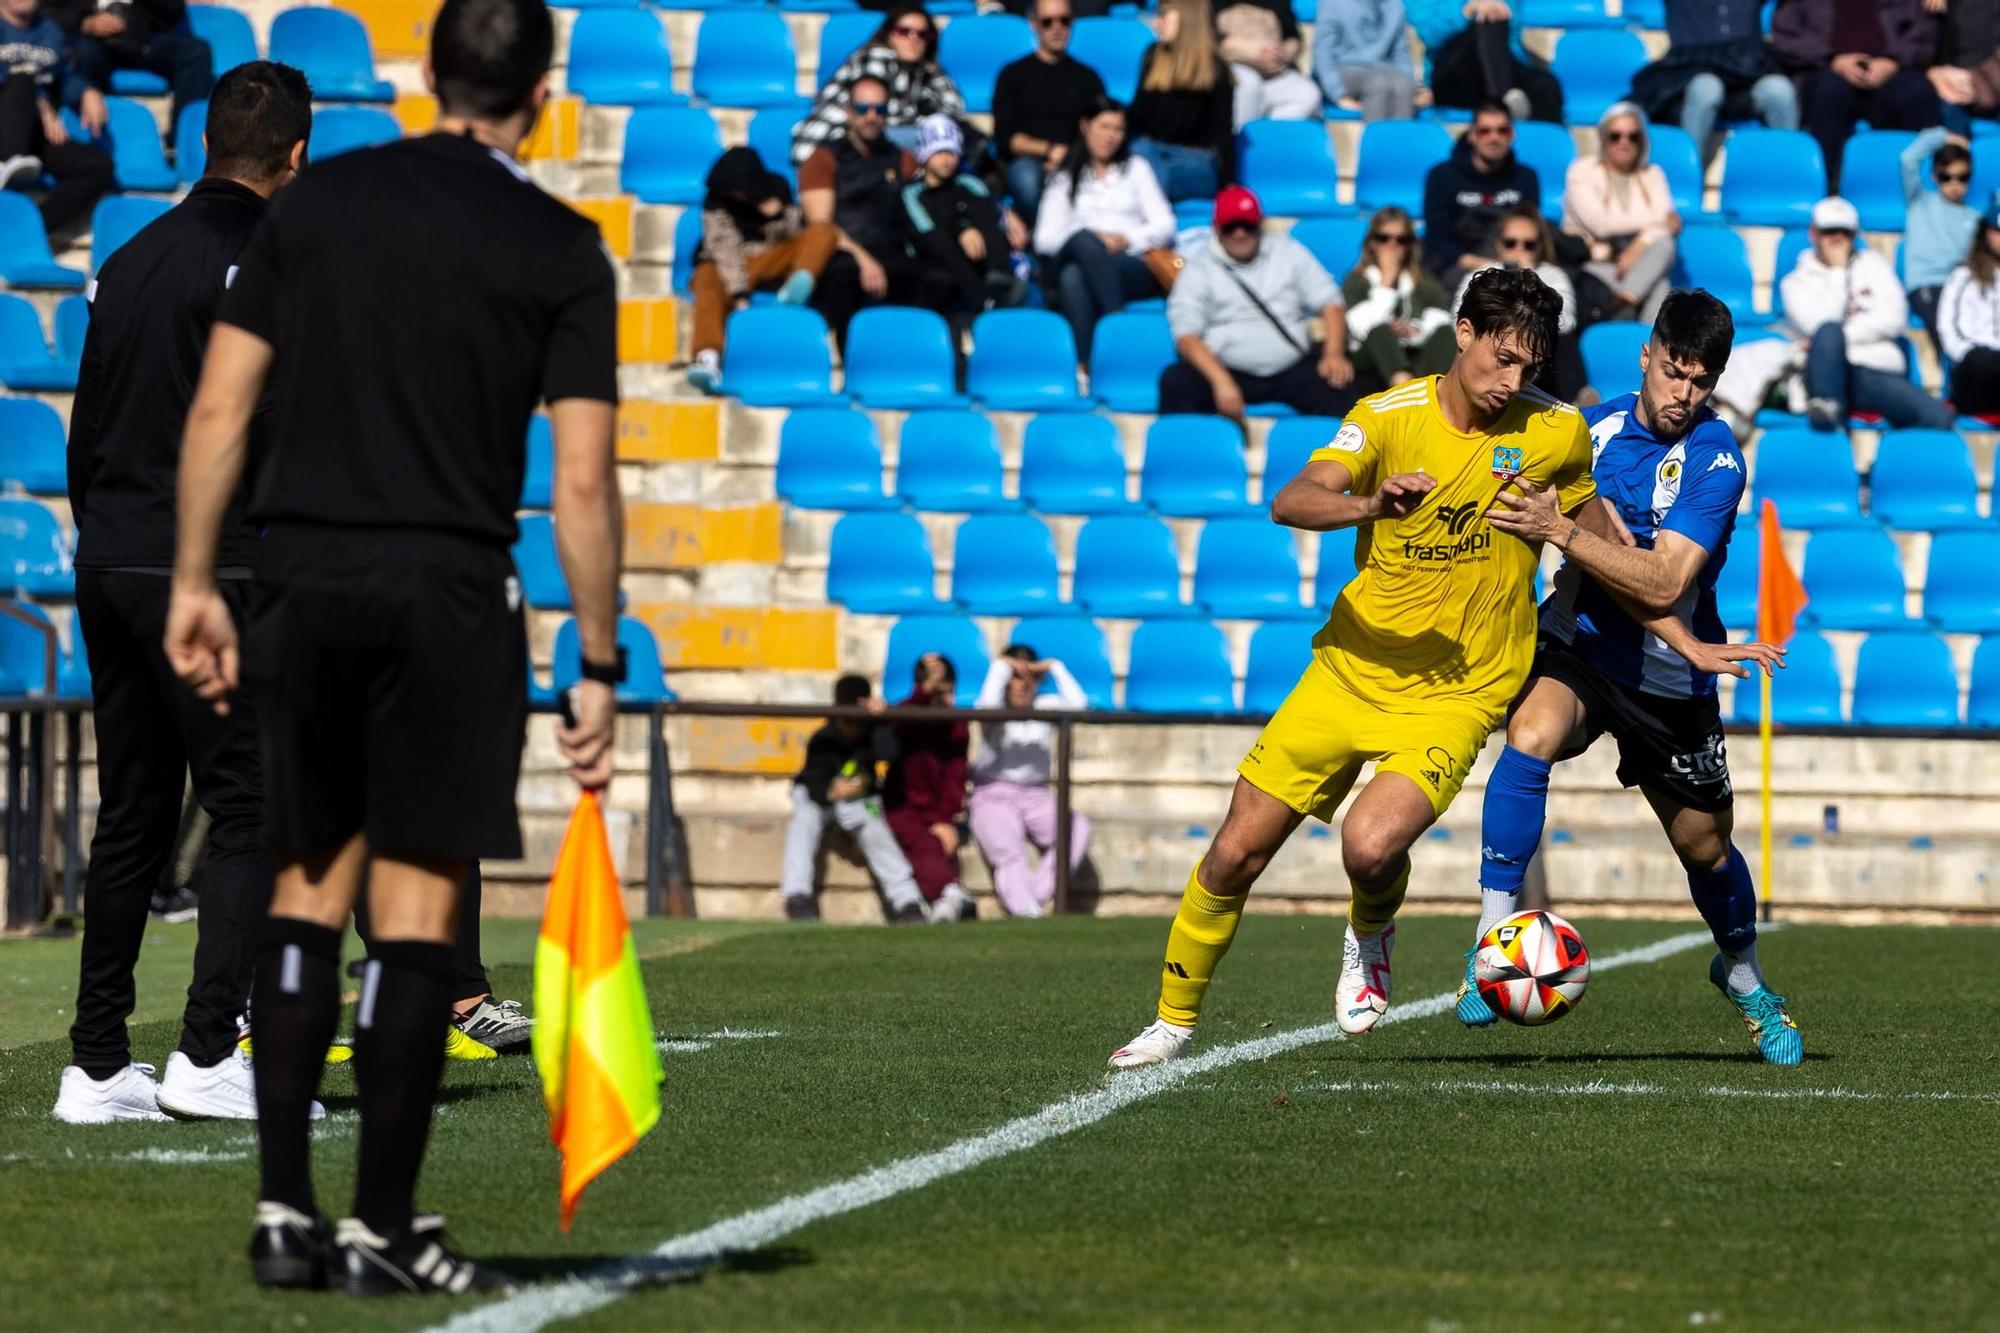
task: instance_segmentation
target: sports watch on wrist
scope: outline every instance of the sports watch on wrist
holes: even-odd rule
[[[594,662],[587,658],[581,660],[580,678],[614,687],[621,685],[626,682],[628,674],[628,651],[622,644],[616,651],[614,662],[608,663]]]

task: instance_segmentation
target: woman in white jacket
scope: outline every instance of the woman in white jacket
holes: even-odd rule
[[[968,811],[971,831],[990,868],[997,897],[1010,916],[1040,917],[1053,899],[1055,883],[1056,800],[1050,787],[1054,725],[1042,721],[980,725],[978,749],[970,772],[972,788]],[[974,706],[983,708],[1080,710],[1087,706],[1087,696],[1060,659],[1038,660],[1031,648],[1017,644],[1008,646],[990,667]],[[1090,835],[1090,821],[1072,811],[1069,853],[1072,872],[1082,863]],[[1038,865],[1029,865],[1029,844],[1041,852]],[[1045,679],[1055,687],[1052,695],[1039,694]]]
[[[1938,308],[1938,331],[1942,351],[1951,368],[1951,394],[1957,412],[1983,417],[2000,414],[2000,197],[1988,206],[1964,264],[1955,269],[1945,284]]]
[[[1404,208],[1389,205],[1372,216],[1358,263],[1342,282],[1341,293],[1347,307],[1346,323],[1356,365],[1393,388],[1413,378],[1447,371],[1456,353],[1454,323],[1445,290],[1424,266],[1413,220]]]

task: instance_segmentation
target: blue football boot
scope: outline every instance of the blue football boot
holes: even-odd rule
[[[1785,1008],[1787,1000],[1763,985],[1747,995],[1733,993],[1726,982],[1730,964],[1719,953],[1711,962],[1709,976],[1710,981],[1737,1010],[1750,1034],[1754,1048],[1767,1063],[1780,1066],[1795,1066],[1803,1061],[1803,1041],[1796,1024]]]
[[[1484,1028],[1496,1023],[1498,1016],[1478,990],[1475,962],[1478,949],[1476,945],[1465,953],[1466,966],[1464,975],[1456,995],[1456,1015],[1461,1024],[1470,1028]]]

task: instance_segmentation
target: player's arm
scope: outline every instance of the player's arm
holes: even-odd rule
[[[1270,510],[1273,522],[1308,531],[1333,531],[1388,517],[1407,516],[1437,484],[1436,479],[1422,472],[1391,475],[1372,494],[1352,494],[1353,475],[1346,463],[1329,459],[1311,462],[1272,498]]]
[[[1704,546],[1676,532],[1661,532],[1652,550],[1625,545],[1614,536],[1603,536],[1592,529],[1603,524],[1591,497],[1563,513],[1554,487],[1538,488],[1519,480],[1521,494],[1499,493],[1486,517],[1491,526],[1530,542],[1552,542],[1582,570],[1593,577],[1609,591],[1635,604],[1643,613],[1641,620],[1670,613],[1701,571],[1710,554]]]
[[[1647,617],[1640,609],[1613,592],[1613,599],[1644,629],[1658,638],[1697,670],[1748,680],[1759,666],[1768,676],[1785,667],[1785,648],[1761,642],[1712,644],[1700,639],[1684,621],[1674,614]]]

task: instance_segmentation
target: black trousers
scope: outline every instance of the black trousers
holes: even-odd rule
[[[820,274],[810,305],[822,314],[844,356],[847,329],[855,314],[869,305],[888,304],[937,308],[937,301],[925,298],[937,289],[934,281],[928,281],[920,264],[905,254],[875,254],[885,270],[889,292],[879,300],[866,294],[862,286],[859,267],[853,256],[843,250],[835,253]]]
[[[1509,89],[1518,88],[1527,96],[1530,106],[1530,119],[1563,123],[1563,93],[1560,83],[1549,70],[1521,61],[1511,49],[1507,22],[1475,22],[1440,45],[1434,57],[1433,91],[1437,105],[1473,109],[1483,102],[1499,100]]]
[[[1303,358],[1273,375],[1258,375],[1230,368],[1247,406],[1278,401],[1305,415],[1345,416],[1366,388],[1358,379],[1344,388],[1334,386],[1319,375],[1318,366],[1323,344],[1315,343]],[[1182,358],[1165,368],[1159,379],[1159,414],[1211,414],[1217,411],[1213,391],[1206,377]]]
[[[1845,145],[1859,120],[1865,119],[1876,129],[1922,130],[1942,124],[1942,104],[1933,86],[1921,71],[1901,69],[1879,88],[1861,91],[1830,70],[1821,70],[1804,77],[1801,96],[1803,127],[1822,146],[1830,194],[1839,191]]]
[[[73,140],[60,146],[49,143],[44,134],[33,76],[13,74],[0,78],[0,160],[27,154],[40,158],[46,172],[57,180],[57,186],[43,198],[40,207],[45,228],[55,229],[89,211],[113,186],[114,174],[111,156],[102,150]]]
[[[78,35],[71,52],[75,72],[97,88],[109,87],[110,74],[117,69],[133,69],[154,73],[168,80],[172,94],[172,111],[166,134],[170,146],[183,108],[208,96],[214,81],[212,48],[185,23],[152,35],[142,43],[133,43],[127,35],[107,40]]]
[[[1984,416],[2000,414],[2000,349],[1975,347],[1953,369],[1952,399],[1955,407],[1962,414]]]
[[[75,1063],[94,1077],[104,1077],[131,1061],[126,1025],[135,1003],[134,971],[147,922],[150,899],[175,848],[184,787],[191,773],[195,797],[211,820],[199,886],[198,936],[179,1049],[198,1065],[212,1065],[230,1053],[248,996],[257,937],[272,894],[274,868],[262,839],[262,783],[256,727],[247,695],[239,692],[227,717],[218,716],[177,680],[161,650],[171,581],[160,574],[77,571],[77,612],[92,671],[100,805],[85,884],[85,923],[76,1014],[71,1033]],[[222,593],[241,624],[247,583],[225,580]]]
[[[491,987],[483,964],[480,926],[483,882],[478,862],[469,867],[460,888],[457,926],[454,941],[453,977],[453,999],[457,1001],[491,994]],[[365,884],[355,904],[354,921],[356,932],[372,953],[374,944],[368,910],[368,895]]]

